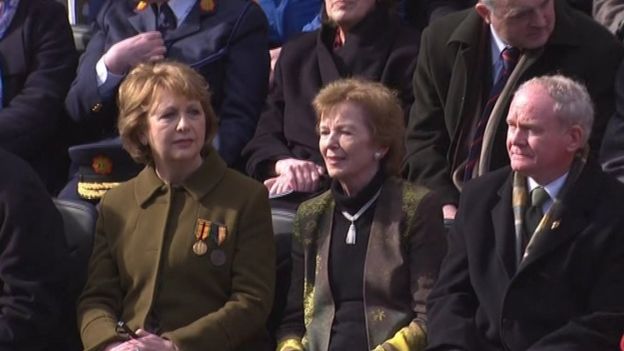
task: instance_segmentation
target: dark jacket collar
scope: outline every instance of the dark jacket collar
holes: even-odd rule
[[[581,45],[579,36],[573,35],[576,31],[572,14],[573,10],[562,0],[555,0],[555,26],[549,40],[546,45],[549,46],[577,46]],[[479,38],[484,22],[474,9],[470,8],[465,10],[466,14],[464,20],[460,22],[456,29],[451,35],[447,43],[459,42],[469,46],[477,46],[479,42]]]
[[[183,182],[182,186],[197,202],[202,198],[221,181],[227,168],[225,163],[214,149],[210,148],[201,166],[194,172]],[[135,197],[138,204],[142,206],[156,194],[168,187],[168,185],[158,177],[152,166],[146,166],[134,180],[135,184]]]

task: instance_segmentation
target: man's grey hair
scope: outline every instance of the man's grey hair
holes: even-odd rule
[[[581,83],[565,76],[557,74],[537,77],[531,79],[523,83],[516,91],[515,95],[532,86],[536,85],[543,88],[546,92],[554,101],[553,109],[561,122],[569,126],[577,124],[583,129],[583,142],[587,142],[591,133],[594,117],[594,107],[590,96],[586,87]]]
[[[494,10],[495,6],[495,0],[480,0],[480,2],[484,4],[489,9],[492,11]]]

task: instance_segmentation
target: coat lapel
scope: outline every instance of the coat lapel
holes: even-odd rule
[[[320,73],[323,86],[333,81],[340,79],[340,74],[336,65],[334,61],[331,53],[323,41],[323,36],[328,35],[327,31],[331,30],[327,27],[323,27],[318,31],[317,36],[316,50],[319,68]]]
[[[494,233],[496,254],[500,262],[507,274],[508,279],[512,277],[516,271],[515,236],[513,213],[511,209],[512,199],[512,190],[511,177],[510,175],[499,190],[499,200],[491,211],[491,217]]]
[[[552,226],[535,241],[531,252],[522,262],[518,270],[520,272],[539,260],[558,247],[573,239],[586,228],[590,221],[591,212],[596,202],[598,201],[597,196],[600,192],[594,184],[599,184],[604,183],[598,178],[599,171],[591,168],[598,167],[593,164],[588,163],[580,178],[577,181],[568,191],[563,200],[565,207],[560,217],[553,220]]]
[[[484,86],[482,77],[489,77],[489,71],[485,69],[488,57],[486,47],[489,42],[481,20],[474,10],[467,10],[472,12],[459,25],[447,42],[447,46],[458,46],[451,77],[450,76],[448,96],[458,97],[455,103],[449,104],[445,110],[448,115],[455,116],[456,122],[454,126],[452,142],[449,150],[460,151],[466,137],[462,133],[472,127],[462,128],[466,120],[473,120],[480,108]],[[455,155],[454,160],[460,159],[464,156]]]
[[[319,223],[318,231],[319,235],[317,243],[318,251],[316,259],[316,273],[314,299],[314,321],[316,332],[311,333],[316,336],[314,349],[325,350],[329,349],[329,343],[330,335],[329,330],[334,317],[335,309],[329,279],[328,267],[330,243],[330,235],[333,223],[333,216],[335,203],[332,199],[322,211],[319,219]]]
[[[184,37],[191,35],[199,31],[201,27],[201,20],[199,2],[196,2],[192,9],[185,19],[175,30],[167,32],[166,36],[164,38],[166,42],[172,42]]]
[[[155,17],[152,10],[149,6],[142,10],[134,10],[134,6],[136,6],[136,1],[129,1],[128,10],[129,12],[128,17],[128,21],[130,25],[137,33],[141,33],[149,31],[154,31],[156,28]]]

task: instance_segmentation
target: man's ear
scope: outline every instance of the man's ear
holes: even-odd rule
[[[488,24],[492,23],[491,22],[491,11],[483,2],[479,1],[475,6],[475,10],[480,17]]]
[[[568,134],[570,138],[570,142],[568,146],[568,151],[575,152],[580,149],[584,147],[583,142],[585,133],[582,127],[577,124],[573,124],[568,131]]]

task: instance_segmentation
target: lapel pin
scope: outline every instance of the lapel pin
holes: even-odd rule
[[[557,229],[560,225],[560,220],[556,220],[558,221],[554,221],[551,226],[551,230],[553,230]]]
[[[148,5],[148,1],[144,0],[139,0],[141,1],[138,1],[135,8],[135,12],[140,12],[146,9]]]

